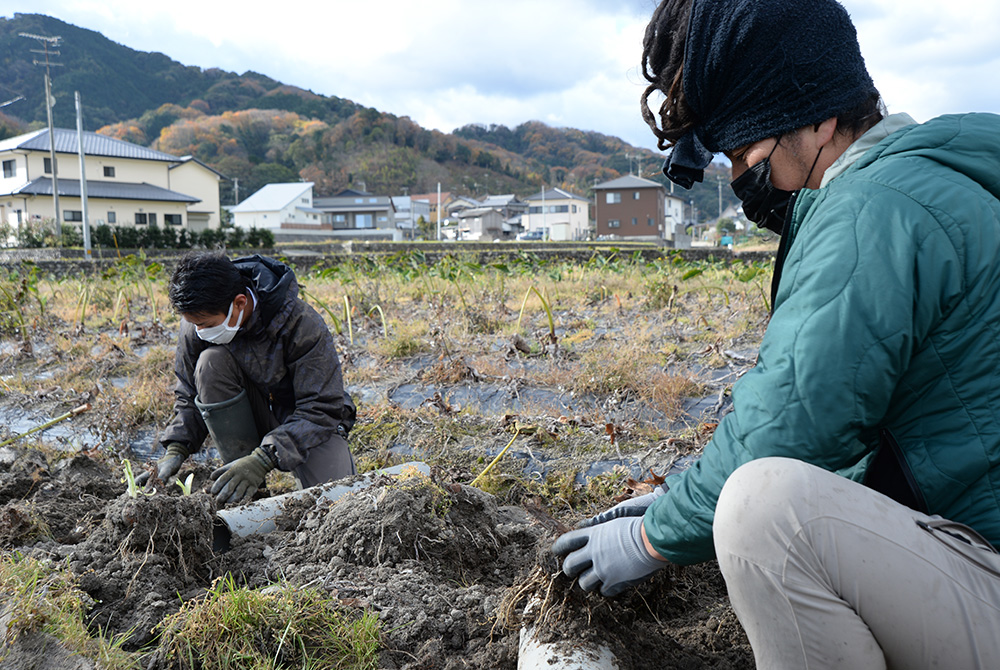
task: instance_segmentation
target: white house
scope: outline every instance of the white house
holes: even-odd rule
[[[672,194],[666,194],[664,202],[664,228],[665,238],[671,241],[674,248],[690,248],[691,238],[685,231],[684,209],[685,203],[684,199]]]
[[[313,182],[308,182],[267,184],[242,202],[230,209],[235,227],[247,229],[267,229],[275,233],[282,229],[305,230],[314,230],[318,231],[322,229],[322,211],[313,206]]]
[[[553,188],[538,193],[525,199],[528,206],[527,211],[522,215],[521,226],[524,231],[548,229],[548,238],[554,240],[582,240],[588,237],[590,226],[590,200],[586,198],[558,188]]]
[[[226,177],[191,157],[183,158],[91,132],[83,132],[82,136],[85,161],[88,217],[92,225],[105,224],[123,226],[164,225],[196,231],[220,227],[219,181]],[[80,180],[79,139],[76,130],[54,129],[59,212],[55,217],[49,131],[44,129],[0,141],[0,221],[12,227],[31,221],[58,220],[82,225],[83,209]]]

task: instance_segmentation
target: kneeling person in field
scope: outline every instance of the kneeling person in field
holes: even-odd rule
[[[182,257],[170,280],[169,295],[173,308],[183,317],[175,357],[176,382],[174,416],[159,438],[167,453],[157,461],[157,476],[165,481],[176,475],[185,459],[199,448],[210,433],[225,465],[212,472],[212,491],[220,505],[250,498],[263,482],[267,473],[275,468],[292,473],[300,487],[307,487],[355,474],[355,467],[346,439],[357,412],[344,386],[338,354],[330,331],[317,312],[297,297],[298,287],[293,270],[278,261],[258,255],[232,260],[219,253],[198,253]]]

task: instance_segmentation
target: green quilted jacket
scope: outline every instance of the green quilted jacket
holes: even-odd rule
[[[902,503],[970,526],[1000,547],[1000,116],[989,114],[948,115],[899,130],[862,155],[852,166],[820,189],[800,192],[787,230],[772,318],[761,345],[758,364],[733,386],[733,411],[724,417],[697,464],[668,480],[669,489],[647,512],[643,522],[651,544],[667,559],[684,565],[714,558],[712,523],[717,499],[727,476],[743,463],[770,455],[797,458],[859,481],[888,478],[890,487],[906,489]],[[891,464],[875,471],[874,462]]]

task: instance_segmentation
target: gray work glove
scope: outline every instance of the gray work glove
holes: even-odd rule
[[[611,508],[578,523],[577,528],[588,528],[617,518],[643,516],[650,505],[667,490],[667,486],[662,484],[654,488],[652,492],[623,501]]]
[[[177,442],[171,442],[166,447],[166,452],[164,456],[157,460],[156,464],[157,470],[157,477],[165,483],[179,471],[183,463],[188,457],[190,453],[185,445]],[[147,470],[136,476],[135,481],[138,486],[145,486],[151,475],[150,471]]]
[[[553,545],[552,552],[558,556],[566,555],[563,564],[563,571],[569,578],[578,577],[579,586],[586,591],[599,590],[603,596],[615,596],[629,587],[645,581],[656,571],[665,567],[667,563],[650,555],[642,539],[642,517],[629,516],[604,522],[588,528],[568,532],[559,537]]]
[[[267,473],[274,469],[277,465],[263,448],[257,447],[248,455],[232,461],[213,471],[209,477],[215,482],[211,488],[211,493],[216,496],[216,501],[219,506],[229,503],[242,501],[252,496],[263,482]]]

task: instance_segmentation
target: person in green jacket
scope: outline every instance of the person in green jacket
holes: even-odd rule
[[[642,71],[650,83],[641,100],[644,116],[664,149],[671,148],[663,172],[688,189],[718,152],[731,159],[734,189],[748,218],[782,234],[773,281],[773,312],[755,366],[733,386],[733,410],[723,418],[698,462],[648,495],[619,504],[557,539],[552,551],[565,557],[562,570],[586,589],[612,596],[645,579],[669,562],[689,564],[717,558],[735,611],[746,630],[759,668],[1000,668],[1000,508],[1000,117],[990,114],[947,115],[919,124],[903,113],[888,116],[863,62],[851,17],[835,0],[663,0],[645,31]],[[656,112],[647,103],[653,92],[666,97]]]

